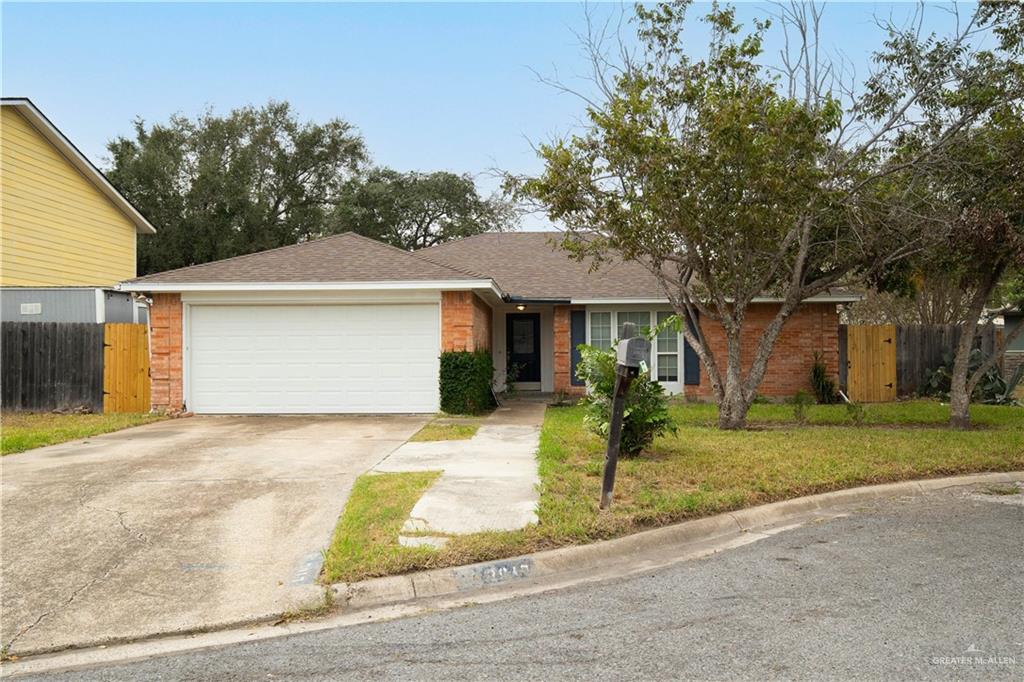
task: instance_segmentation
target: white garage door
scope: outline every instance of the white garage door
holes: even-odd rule
[[[233,306],[193,305],[190,312],[188,384],[189,409],[198,413],[364,413],[435,412],[438,408],[439,307],[435,304],[407,305]]]

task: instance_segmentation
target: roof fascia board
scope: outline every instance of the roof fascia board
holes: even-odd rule
[[[665,298],[631,299],[625,298],[594,298],[592,299],[572,299],[571,303],[575,305],[615,305],[638,304],[670,304],[669,300]],[[805,299],[802,303],[835,303],[854,302],[862,300],[863,296],[856,294],[844,294],[840,295],[827,295],[815,296]],[[781,303],[785,299],[769,297],[754,297],[751,303]]]
[[[310,291],[361,291],[384,290],[421,290],[428,289],[451,290],[468,290],[481,289],[490,290],[500,297],[504,295],[492,280],[434,280],[408,281],[332,282],[267,282],[247,283],[243,282],[197,283],[141,282],[123,282],[117,285],[117,290],[126,291],[161,293],[196,292],[202,291],[215,292],[229,292]]]
[[[105,176],[28,98],[3,98],[3,105],[12,107],[27,118],[30,123],[81,173],[85,176],[123,213],[135,224],[137,234],[155,234],[157,230],[109,181]]]

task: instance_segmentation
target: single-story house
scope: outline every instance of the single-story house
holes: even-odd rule
[[[486,233],[411,253],[350,233],[129,280],[120,289],[151,296],[152,390],[154,408],[210,413],[408,413],[437,411],[439,353],[448,350],[489,350],[495,359],[495,388],[504,389],[509,362],[517,366],[516,389],[580,394],[584,389],[574,372],[578,343],[610,347],[627,320],[647,328],[673,313],[655,278],[637,263],[619,262],[594,270],[553,246],[552,232]],[[822,352],[833,376],[838,376],[838,305],[857,297],[837,292],[807,301],[786,325],[771,360],[762,389],[764,395],[783,397],[808,388],[814,351]],[[650,373],[671,393],[707,399],[712,393],[697,356],[677,332],[667,331],[654,340]],[[752,335],[770,319],[778,304],[767,298],[755,304],[748,318]],[[724,336],[714,327],[705,330],[714,345],[724,348]],[[754,336],[743,352],[753,356]]]

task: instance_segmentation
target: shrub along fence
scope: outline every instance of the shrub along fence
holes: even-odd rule
[[[150,410],[148,337],[145,324],[44,323],[4,322],[0,327],[0,404],[3,410],[42,411],[85,409],[94,412],[145,412]]]
[[[894,381],[896,395],[902,397],[919,393],[929,374],[945,364],[947,357],[952,357],[960,338],[960,327],[956,325],[901,325],[889,327],[896,333],[868,335],[868,339],[878,337],[878,348],[869,348],[861,353],[850,353],[851,328],[855,333],[865,330],[883,330],[888,325],[839,325],[840,385],[846,390],[850,390],[850,376],[862,369],[857,363],[869,362],[891,350],[879,344],[890,343],[895,346],[895,368],[886,367],[884,372],[867,372],[870,380],[884,386],[889,381]],[[1001,331],[988,326],[975,340],[975,347],[980,348],[986,356],[995,350]],[[864,397],[850,395],[856,401]]]

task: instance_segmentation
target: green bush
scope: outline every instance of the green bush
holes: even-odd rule
[[[791,398],[790,402],[793,407],[794,414],[794,418],[798,423],[802,424],[806,423],[806,411],[808,407],[814,404],[814,399],[806,391],[800,390]]]
[[[632,383],[626,397],[620,452],[624,456],[636,455],[649,446],[655,437],[666,432],[676,433],[676,426],[669,415],[667,397],[662,386],[642,373]],[[586,407],[584,423],[593,432],[606,439],[609,433],[615,378],[616,355],[614,350],[602,350],[588,345],[580,345],[581,358],[577,370],[577,375],[584,380],[588,388],[588,394],[584,400]]]
[[[813,357],[813,363],[811,371],[811,383],[816,399],[819,404],[833,404],[839,401],[836,383],[829,375],[822,354],[816,350]]]
[[[973,402],[1001,405],[1020,405],[1013,396],[1017,386],[1024,377],[1024,365],[1020,365],[1013,375],[1005,379],[997,366],[993,366],[983,373],[969,399]],[[955,357],[953,353],[945,352],[943,358],[943,365],[926,373],[926,378],[921,390],[922,394],[936,396],[943,400],[949,400],[952,374]],[[968,357],[968,376],[973,375],[986,359],[980,348],[973,348]]]
[[[485,351],[450,351],[441,354],[439,383],[440,389],[440,406],[443,411],[450,414],[477,414],[495,407],[492,387],[494,368],[491,354]]]

